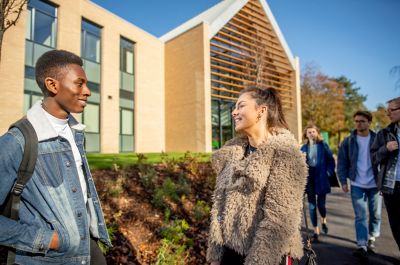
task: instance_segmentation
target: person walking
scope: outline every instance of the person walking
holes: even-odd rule
[[[76,55],[64,50],[53,50],[45,53],[39,58],[36,64],[36,80],[44,96],[43,100],[36,103],[27,113],[27,119],[32,125],[37,135],[38,141],[38,153],[36,165],[33,174],[22,193],[21,198],[18,222],[0,214],[0,244],[16,249],[15,264],[46,265],[66,264],[71,265],[85,264],[106,265],[106,260],[97,244],[99,240],[106,245],[111,246],[100,203],[88,165],[83,144],[84,138],[84,126],[76,121],[70,113],[82,113],[87,104],[88,98],[91,94],[87,84],[87,77],[82,67],[83,61]],[[25,139],[19,129],[13,128],[0,137],[0,205],[5,204],[6,199],[12,189],[17,176],[17,171],[23,156]]]
[[[207,260],[213,265],[234,265],[238,264],[255,265],[272,265],[285,264],[290,254],[290,261],[300,259],[303,254],[303,246],[300,231],[302,212],[302,199],[306,182],[307,170],[304,156],[299,150],[297,141],[289,131],[286,123],[278,93],[273,88],[263,89],[256,87],[249,87],[242,91],[237,101],[232,114],[235,124],[235,129],[239,135],[229,141],[220,149],[215,152],[212,157],[212,165],[217,174],[216,184],[213,196],[207,254]]]
[[[368,252],[375,252],[375,240],[380,234],[382,200],[377,187],[375,179],[375,173],[372,166],[371,146],[375,138],[376,134],[369,129],[372,119],[372,114],[367,111],[358,111],[354,113],[353,118],[356,128],[351,133],[351,135],[344,139],[339,148],[338,161],[338,174],[341,184],[343,192],[349,192],[347,180],[350,179],[350,190],[353,208],[355,216],[355,225],[357,248],[352,254],[361,258],[366,258]]]
[[[307,125],[304,131],[303,137],[306,142],[301,148],[301,151],[306,154],[308,168],[309,168],[306,188],[310,217],[314,229],[313,242],[319,242],[319,238],[320,230],[318,226],[317,207],[320,214],[322,231],[326,234],[328,233],[326,203],[326,195],[332,191],[329,182],[329,177],[333,176],[335,168],[335,162],[331,151],[328,145],[324,142],[317,126],[313,125]]]
[[[374,169],[377,171],[377,184],[378,188],[382,193],[388,216],[389,222],[393,236],[400,251],[400,167],[400,155],[399,151],[400,133],[400,97],[397,97],[388,101],[387,114],[391,122],[387,127],[379,131],[372,145],[371,150]]]

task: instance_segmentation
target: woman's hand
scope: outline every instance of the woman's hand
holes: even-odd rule
[[[210,265],[220,265],[220,262],[218,261],[212,261]]]

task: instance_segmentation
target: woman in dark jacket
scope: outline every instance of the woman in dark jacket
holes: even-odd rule
[[[326,235],[328,231],[326,216],[326,194],[331,192],[329,181],[329,177],[334,174],[335,162],[331,151],[321,136],[318,128],[314,125],[309,125],[305,128],[303,136],[306,142],[300,149],[307,155],[307,163],[309,167],[309,173],[307,181],[306,191],[308,202],[311,222],[314,228],[314,232],[313,241],[318,241],[319,232],[317,213],[317,207],[321,217],[322,230]]]

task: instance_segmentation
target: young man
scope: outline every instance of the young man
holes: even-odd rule
[[[388,101],[387,114],[392,122],[388,126],[380,131],[377,135],[371,149],[372,153],[374,166],[379,170],[377,181],[378,188],[382,192],[392,233],[397,244],[400,250],[400,167],[399,149],[400,133],[400,97],[398,97]]]
[[[34,172],[22,193],[18,222],[0,215],[0,244],[16,249],[16,264],[40,265],[51,264],[107,264],[97,244],[98,240],[111,247],[99,200],[87,162],[83,145],[84,137],[84,126],[74,119],[71,113],[82,113],[86,105],[87,100],[91,93],[87,85],[87,79],[82,66],[82,60],[76,55],[66,51],[54,50],[45,53],[38,60],[36,64],[36,80],[43,93],[44,99],[36,104],[27,112],[27,118],[35,129],[38,139],[38,156]],[[3,205],[15,182],[17,171],[23,155],[24,143],[24,138],[18,129],[13,128],[0,138],[0,205]]]
[[[372,119],[371,113],[367,111],[358,111],[354,113],[353,117],[356,128],[340,145],[338,157],[338,174],[344,193],[349,191],[346,179],[350,179],[351,189],[351,196],[355,218],[355,223],[357,246],[358,248],[352,253],[356,256],[363,258],[367,258],[367,251],[374,252],[374,244],[376,237],[380,236],[381,212],[381,208],[382,202],[375,180],[376,175],[372,166],[372,158],[370,148],[375,138],[375,133],[369,129]]]

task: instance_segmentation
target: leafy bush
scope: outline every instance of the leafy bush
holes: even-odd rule
[[[204,201],[202,200],[198,200],[193,210],[193,214],[196,220],[199,221],[205,219],[206,217],[208,218],[210,212],[210,208],[208,204]]]
[[[147,163],[147,157],[143,154],[138,153],[140,154],[137,154],[138,159],[137,161],[137,165],[139,172],[140,181],[143,186],[147,189],[152,191],[155,187],[155,182],[157,181],[158,177],[156,169],[150,164]]]
[[[116,178],[109,180],[106,181],[106,189],[107,189],[110,196],[113,197],[118,197],[122,194],[124,190],[127,186],[127,182],[126,173],[124,170],[118,170],[119,172],[118,176]]]
[[[173,202],[179,202],[180,198],[178,187],[172,180],[171,178],[166,178],[163,183],[161,187],[156,188],[154,193],[152,202],[156,207],[161,208],[165,208],[167,205],[167,201],[169,200]]]
[[[185,233],[190,227],[186,220],[182,219],[176,219],[178,220],[174,220],[172,224],[166,227],[161,229],[160,234],[162,238],[167,240],[173,243],[184,243],[182,244],[190,243],[190,240],[186,237]]]
[[[167,204],[168,201],[172,202],[177,203],[180,201],[180,196],[183,194],[184,190],[180,185],[175,184],[175,182],[170,178],[166,178],[163,183],[162,186],[155,189],[152,202],[155,206],[162,209],[163,208],[167,207],[168,203]]]
[[[179,168],[179,160],[172,157],[169,157],[167,153],[162,152],[160,156],[161,160],[161,164],[165,167],[166,171],[171,174],[172,172],[172,174],[178,170]]]
[[[157,261],[152,265],[185,265],[189,254],[186,250],[186,246],[184,245],[179,245],[165,239],[164,238],[161,242],[161,246],[158,251],[157,254]]]

